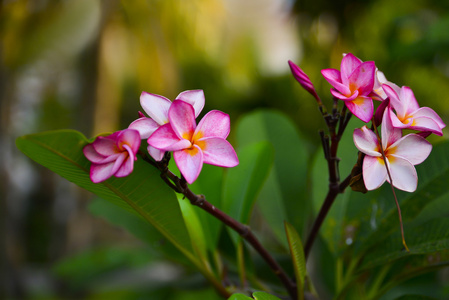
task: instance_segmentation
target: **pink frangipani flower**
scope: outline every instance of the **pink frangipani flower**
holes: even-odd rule
[[[138,130],[142,139],[148,139],[155,130],[161,126],[169,122],[168,113],[170,107],[172,103],[170,100],[165,97],[158,95],[145,92],[142,92],[140,98],[140,102],[143,109],[150,117],[150,118],[145,117],[144,115],[130,124],[128,128]],[[203,90],[188,90],[180,93],[175,100],[180,100],[188,103],[192,105],[195,111],[195,118],[199,115],[203,108],[205,103],[205,99]],[[149,146],[148,151],[155,160],[159,161],[163,158],[164,152]]]
[[[403,86],[399,91],[385,84],[382,86],[386,94],[390,100],[390,107],[396,111],[396,115],[391,108],[389,111],[389,116],[391,119],[393,127],[404,129],[410,129],[427,132],[432,132],[442,137],[442,130],[446,125],[434,110],[428,107],[419,107],[418,103],[412,91],[409,87]]]
[[[230,119],[228,115],[220,111],[214,110],[206,114],[197,126],[195,120],[194,110],[193,106],[183,101],[174,101],[170,108],[168,113],[169,123],[161,126],[149,137],[148,142],[149,145],[161,151],[173,151],[173,157],[181,173],[189,184],[193,183],[199,175],[202,168],[203,163],[225,167],[233,167],[239,164],[237,156],[232,146],[226,139],[230,131]]]
[[[357,148],[362,152],[366,154],[363,161],[362,172],[365,185],[368,190],[373,190],[378,188],[386,181],[390,182],[384,160],[380,149],[382,145],[386,160],[392,180],[392,184],[397,188],[411,193],[417,189],[417,174],[414,165],[420,164],[427,158],[431,151],[432,145],[422,137],[416,134],[410,134],[402,137],[401,129],[393,127],[390,119],[387,115],[387,110],[385,110],[381,128],[381,146],[376,134],[365,126],[360,129],[355,129],[353,136],[354,142]]]
[[[369,122],[372,118],[374,109],[372,99],[374,96],[373,90],[375,73],[376,67],[373,61],[363,62],[352,54],[350,53],[342,58],[340,71],[333,69],[323,69],[321,72],[324,77],[333,87],[331,90],[333,96],[344,101],[348,109],[358,118],[365,122]]]
[[[306,73],[298,66],[296,64],[289,60],[288,62],[292,73],[294,77],[303,88],[307,91],[313,96],[314,96],[318,103],[321,103],[321,101],[315,90],[314,86],[310,80],[310,79]]]
[[[83,149],[83,153],[88,160],[92,162],[90,173],[91,182],[98,183],[104,181],[114,175],[116,177],[124,177],[129,175],[133,170],[134,161],[137,159],[136,155],[141,143],[141,139],[138,131],[131,129],[127,129],[113,133],[108,136],[103,136],[97,137],[93,143],[86,145]]]

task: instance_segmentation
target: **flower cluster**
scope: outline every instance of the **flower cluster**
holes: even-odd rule
[[[372,128],[376,128],[381,124],[381,137],[366,126],[355,130],[353,136],[354,142],[359,151],[365,154],[362,169],[364,183],[367,190],[372,190],[377,188],[387,181],[397,188],[409,192],[415,191],[417,186],[417,176],[414,166],[424,161],[431,152],[432,146],[425,138],[432,133],[441,136],[446,125],[433,109],[426,107],[420,107],[410,87],[400,87],[386,79],[383,73],[378,70],[373,61],[364,62],[350,53],[343,56],[341,63],[340,70],[332,69],[325,69],[320,72],[332,86],[330,92],[335,99],[342,100],[349,111],[365,123],[372,121]],[[293,75],[300,84],[321,103],[309,78],[299,67],[289,62]],[[415,130],[419,132],[402,136],[402,129]],[[381,101],[374,115],[374,100]]]
[[[197,126],[196,119],[204,107],[205,99],[203,90],[190,90],[180,93],[173,102],[163,96],[142,92],[140,99],[141,106],[149,118],[139,111],[140,118],[131,123],[128,128],[106,137],[99,137],[91,144],[85,145],[84,152],[86,158],[92,162],[90,176],[92,181],[96,183],[103,181],[112,176],[121,177],[129,175],[133,169],[133,164],[142,139],[146,139],[148,143],[147,151],[155,161],[161,161],[166,151],[172,151],[176,164],[186,181],[190,184],[196,180],[200,173],[204,163],[224,167],[233,167],[239,164],[237,156],[232,146],[226,139],[230,131],[230,119],[228,115],[220,111],[214,110],[206,114]]]

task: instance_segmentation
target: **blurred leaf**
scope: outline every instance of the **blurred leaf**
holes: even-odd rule
[[[422,254],[432,253],[449,249],[449,218],[439,218],[409,229],[414,234],[408,235],[407,242],[411,253],[401,250],[402,247],[400,231],[393,234],[383,241],[375,245],[377,246],[364,257],[362,269],[371,268],[383,264],[387,264],[401,257]]]
[[[297,283],[298,295],[298,299],[304,299],[304,285],[306,274],[306,263],[303,246],[300,238],[298,234],[292,225],[285,221],[285,227],[291,255],[295,273]]]
[[[421,295],[404,295],[402,296],[394,299],[397,300],[437,300],[437,298],[430,297]]]
[[[237,293],[232,295],[226,300],[253,300],[253,298],[251,298],[243,294]]]
[[[12,43],[8,43],[7,48],[8,62],[16,66],[24,65],[37,60],[42,57],[63,59],[79,54],[82,49],[96,36],[100,23],[101,15],[101,3],[97,0],[77,0],[75,1],[66,1],[53,6],[42,14],[39,21],[34,20],[35,24],[30,23],[27,31],[20,32],[17,36],[17,40],[10,39]]]
[[[236,167],[229,169],[225,177],[223,201],[222,206],[224,211],[237,220],[244,224],[248,224],[254,203],[272,165],[273,159],[273,150],[270,144],[266,142],[258,142],[260,143],[251,144],[241,148],[238,152],[240,164]],[[233,230],[231,236],[236,243],[237,241],[237,235]]]
[[[192,254],[188,233],[184,224],[178,202],[174,193],[162,182],[156,169],[142,160],[136,160],[132,174],[124,178],[117,178],[113,177],[104,182],[97,184],[92,183],[89,177],[90,162],[83,156],[82,148],[89,142],[81,133],[69,130],[47,132],[19,137],[16,141],[17,147],[24,153],[34,160],[70,181],[123,208],[138,215],[151,224],[193,262],[197,260]]]
[[[298,132],[291,120],[279,112],[267,110],[258,110],[242,117],[237,128],[237,139],[239,148],[260,141],[268,141],[274,149],[274,165],[262,190],[258,200],[258,204],[264,217],[280,241],[286,244],[283,221],[287,220],[301,233],[309,215],[310,207],[308,199],[307,178],[308,155],[306,142]]]
[[[255,299],[256,300],[280,300],[279,298],[273,295],[269,294],[265,292],[255,292],[254,291],[253,296]]]
[[[124,228],[132,234],[149,245],[153,249],[158,252],[168,256],[173,260],[180,260],[184,256],[180,256],[180,252],[170,243],[161,243],[163,236],[156,228],[137,215],[126,210],[125,210],[109,201],[99,198],[95,198],[89,204],[88,209],[93,215],[104,218],[112,224]],[[151,253],[152,256],[157,256],[157,253]]]
[[[53,267],[53,271],[60,277],[66,280],[70,288],[77,289],[92,287],[95,281],[111,272],[125,268],[139,267],[152,261],[152,257],[148,255],[147,249],[143,248],[130,248],[106,247],[97,249],[89,250],[65,259],[59,262]]]

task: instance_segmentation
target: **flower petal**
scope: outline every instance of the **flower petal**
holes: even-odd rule
[[[193,106],[195,113],[195,119],[200,114],[205,104],[205,98],[203,90],[187,90],[182,92],[177,96],[175,100],[181,100],[190,104]]]
[[[107,156],[100,155],[94,148],[92,144],[88,144],[83,148],[83,152],[86,158],[90,161],[94,163],[101,163]]]
[[[233,167],[238,165],[239,161],[237,155],[232,146],[229,142],[222,138],[217,137],[208,138],[200,139],[197,144],[202,150],[204,163],[224,167]]]
[[[160,125],[153,120],[153,119],[145,117],[143,117],[134,121],[130,124],[128,128],[131,129],[137,130],[139,132],[141,139],[148,139],[149,137]]]
[[[108,156],[113,155],[119,153],[119,152],[115,138],[114,139],[108,138],[111,136],[105,137],[101,137],[100,135],[92,144],[94,148],[97,153],[104,156]]]
[[[347,86],[349,85],[349,80],[348,80],[350,76],[357,67],[362,64],[362,62],[359,58],[355,57],[352,53],[348,53],[342,59],[340,68],[341,72],[342,83]]]
[[[397,156],[392,155],[388,158],[390,163],[389,166],[393,186],[401,190],[409,192],[414,192],[417,187],[417,180],[418,180],[416,171],[412,163],[407,160]],[[387,176],[387,181],[390,182],[389,178]]]
[[[133,129],[125,129],[121,131],[120,132],[117,138],[117,142],[119,146],[120,150],[124,151],[126,149],[120,149],[126,145],[128,145],[133,153],[137,153],[141,143],[141,139],[140,135],[138,131]]]
[[[388,149],[388,153],[395,156],[404,158],[414,165],[422,163],[429,155],[432,149],[432,145],[424,138],[416,134],[408,134],[397,141]]]
[[[166,152],[155,148],[151,146],[149,146],[148,145],[147,150],[152,158],[156,161],[161,161],[163,158],[165,153]]]
[[[175,151],[191,147],[191,142],[187,140],[178,138],[177,134],[173,130],[170,123],[161,126],[149,137],[147,141],[149,145],[160,150],[167,151]]]
[[[92,144],[88,144],[83,148],[83,152],[87,159],[93,163],[96,164],[104,164],[110,162],[115,161],[117,157],[122,153],[118,152],[112,155],[106,156],[101,155],[96,152]]]
[[[194,136],[195,138],[214,137],[218,137],[226,139],[229,134],[230,130],[230,119],[229,115],[220,111],[216,110],[212,110],[205,115],[200,122],[195,130]]]
[[[183,101],[179,100],[175,100],[170,108],[169,113],[169,119],[173,130],[179,139],[184,139],[191,140],[196,127],[195,116],[193,106]]]
[[[398,140],[402,137],[402,130],[398,128],[394,128],[392,124],[392,122],[390,118],[389,109],[385,110],[381,127],[382,145],[383,149],[385,150],[392,145]]]
[[[383,84],[382,87],[386,95],[390,100],[390,104],[394,110],[395,110],[398,115],[398,117],[402,119],[405,118],[406,109],[402,102],[401,102],[397,93],[392,87],[386,84]]]
[[[115,162],[114,161],[104,164],[92,164],[90,170],[90,177],[92,182],[94,183],[98,183],[104,181],[109,178],[114,174],[113,171],[112,173]]]
[[[351,74],[348,79],[349,81],[349,85],[355,86],[359,92],[359,96],[367,96],[373,91],[375,72],[376,68],[374,62],[369,61],[361,64],[357,67],[354,70]]]
[[[403,86],[399,94],[399,98],[401,102],[405,108],[405,114],[408,115],[412,114],[415,111],[419,109],[419,105],[415,97],[413,92],[409,87],[405,86]]]
[[[440,136],[444,135],[443,134],[442,130],[434,120],[427,117],[415,117],[417,118],[413,118],[411,123],[407,128],[420,131],[429,131],[436,134]]]
[[[367,190],[373,190],[378,188],[384,183],[387,178],[387,173],[384,162],[382,157],[373,157],[368,155],[364,157],[362,169],[363,179]]]
[[[194,146],[188,149],[181,150],[179,151],[175,151],[173,154],[174,159],[178,168],[188,183],[191,184],[196,180],[200,173],[202,168],[203,162],[203,154],[200,148],[196,144]]]
[[[321,72],[324,78],[339,92],[343,95],[344,95],[348,97],[352,94],[348,86],[343,84],[342,85],[341,78],[340,71],[339,71],[335,69],[322,69]]]
[[[345,101],[345,104],[350,111],[358,118],[366,123],[370,121],[373,116],[374,108],[373,103],[371,98],[362,96],[360,96],[355,99],[351,101]]]
[[[348,94],[348,96],[346,96],[342,94],[334,88],[333,87],[330,91],[331,93],[334,97],[344,101],[351,101],[355,100],[358,96],[359,94],[357,90],[352,94]]]
[[[376,134],[365,126],[360,129],[355,129],[353,135],[354,144],[359,150],[367,155],[375,157],[380,157],[382,156],[379,150],[378,140]]]
[[[442,120],[438,114],[432,109],[428,107],[423,107],[421,108],[420,108],[414,112],[413,113],[413,117],[427,117],[435,121],[441,129],[445,128],[447,126],[446,125]]]
[[[168,99],[162,96],[145,92],[141,92],[140,101],[142,107],[149,116],[157,123],[161,125],[168,123],[168,112],[172,102]]]
[[[136,158],[132,150],[128,145],[124,145],[128,153],[127,157],[126,158],[121,164],[121,165],[117,171],[114,175],[114,176],[119,177],[123,177],[128,176],[131,172],[132,174],[134,162]]]

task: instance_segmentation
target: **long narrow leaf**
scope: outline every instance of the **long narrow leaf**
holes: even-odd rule
[[[304,299],[304,286],[306,274],[306,263],[303,246],[299,235],[293,226],[289,223],[285,221],[285,228],[288,242],[293,263],[297,283],[298,295],[298,299]]]

